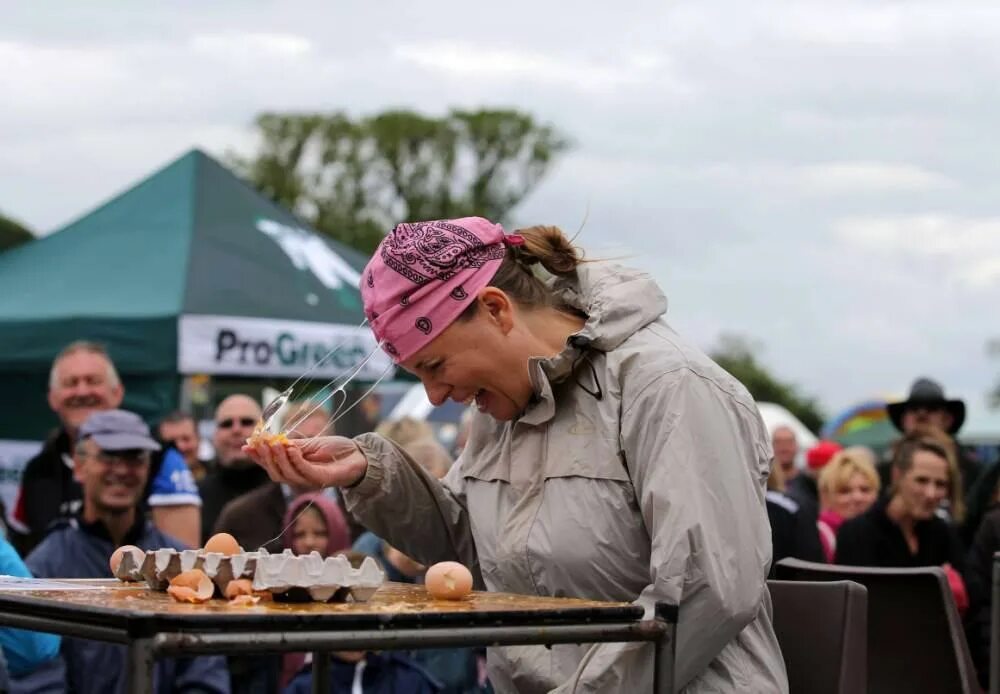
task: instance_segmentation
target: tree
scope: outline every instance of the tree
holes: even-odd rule
[[[795,386],[779,381],[760,363],[756,355],[759,350],[743,337],[732,335],[722,335],[719,340],[719,344],[711,352],[711,357],[745,386],[753,397],[760,402],[770,402],[783,406],[813,432],[818,433],[825,419],[816,401],[800,394]]]
[[[479,215],[503,223],[512,209],[530,193],[569,144],[552,126],[539,123],[531,116],[514,110],[453,110],[439,119],[404,110],[393,110],[355,120],[343,113],[321,114],[262,114],[255,120],[261,146],[252,158],[228,157],[236,170],[265,195],[298,213],[322,232],[366,252],[372,252],[386,232],[398,221]]]
[[[0,214],[0,252],[16,246],[35,238],[31,231],[17,222]]]

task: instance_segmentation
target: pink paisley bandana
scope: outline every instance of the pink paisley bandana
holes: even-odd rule
[[[440,334],[475,300],[478,292],[492,280],[505,256],[506,245],[523,245],[523,238],[517,235],[506,236],[501,226],[478,216],[460,219],[398,224],[383,240],[362,274],[361,291],[365,313],[375,336],[396,363],[405,361]]]

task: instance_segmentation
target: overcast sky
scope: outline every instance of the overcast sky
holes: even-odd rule
[[[574,231],[587,219],[580,241],[594,254],[624,252],[655,275],[671,299],[669,320],[707,349],[724,333],[738,333],[760,343],[765,364],[822,402],[828,413],[874,394],[904,394],[914,376],[931,375],[979,410],[1000,363],[987,357],[984,344],[1000,332],[1000,144],[995,125],[1000,109],[1000,8],[995,2],[636,2],[628,3],[310,2],[32,3],[0,1],[0,210],[43,233],[58,227],[194,145],[217,155],[253,146],[249,123],[262,110],[345,109],[357,114],[404,106],[438,114],[450,107],[518,107],[558,126],[576,144],[514,216],[521,223],[554,223]]]

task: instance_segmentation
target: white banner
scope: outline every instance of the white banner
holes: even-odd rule
[[[297,321],[202,315],[188,315],[179,318],[178,370],[183,374],[216,374],[297,378],[322,360],[310,376],[331,378],[350,375],[358,368],[357,380],[376,380],[392,365],[391,359],[377,345],[367,326],[358,327]]]
[[[39,441],[11,440],[0,440],[0,499],[4,506],[7,524],[18,530],[24,530],[12,517],[15,507],[21,476],[26,463],[41,450],[43,442]]]

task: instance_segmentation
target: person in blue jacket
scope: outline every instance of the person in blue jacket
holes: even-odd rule
[[[30,673],[43,663],[54,658],[59,654],[60,640],[58,636],[32,631],[4,627],[0,629],[0,649],[5,660],[7,672],[14,677],[19,677]],[[31,574],[13,547],[6,539],[0,538],[0,575],[24,578],[30,578]]]
[[[83,423],[74,451],[74,476],[83,489],[83,507],[77,516],[59,521],[29,556],[26,564],[37,578],[111,578],[109,557],[118,546],[129,544],[145,549],[172,548],[185,549],[184,545],[159,530],[138,511],[149,473],[151,453],[160,449],[139,415],[122,410],[108,410],[94,413]],[[64,637],[61,650],[65,662],[67,690],[79,694],[125,693],[126,646]],[[229,675],[224,657],[219,656],[161,659],[156,663],[155,682],[157,694],[230,694]]]
[[[358,652],[333,652],[330,661],[330,694],[346,693],[377,694],[435,694],[441,691],[441,687],[433,677],[419,665],[404,655],[392,652]],[[311,664],[307,664],[290,682],[283,694],[309,694],[313,693]]]

